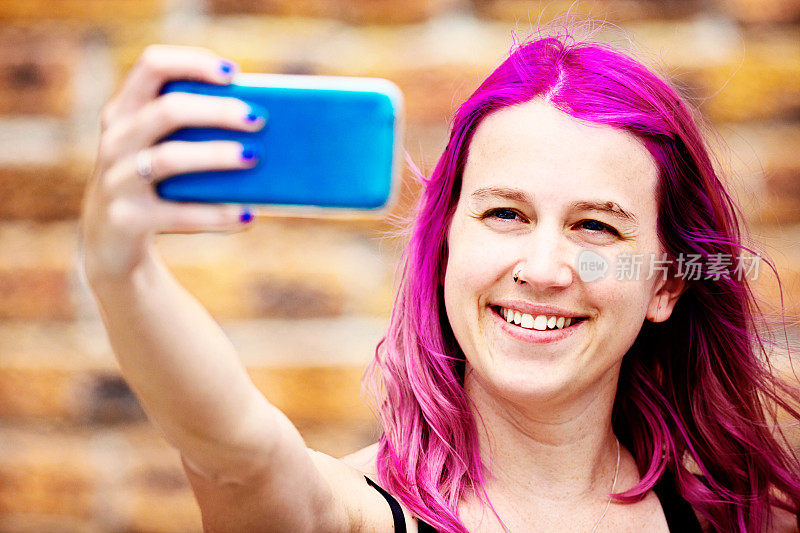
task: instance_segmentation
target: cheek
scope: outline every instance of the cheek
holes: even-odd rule
[[[648,305],[662,276],[661,272],[655,269],[651,272],[653,258],[660,258],[663,251],[654,251],[659,249],[657,243],[653,241],[654,238],[643,238],[636,248],[626,249],[610,254],[607,258],[609,262],[606,275],[598,281],[586,283],[587,290],[599,307],[610,309],[617,315],[626,315],[630,320],[639,315],[643,318],[646,313]],[[620,262],[623,254],[627,257],[631,256],[637,258],[638,266],[632,266],[629,259],[625,262]]]
[[[612,278],[588,284],[588,293],[594,305],[599,309],[605,310],[608,315],[615,317],[624,323],[634,324],[644,318],[649,300],[651,288],[651,281],[621,280],[614,279],[612,274]]]
[[[449,309],[456,309],[477,296],[481,289],[489,284],[490,274],[486,259],[476,255],[471,255],[465,251],[450,251],[444,278],[444,289],[445,303]]]
[[[499,268],[499,258],[507,256],[507,254],[498,249],[497,243],[493,244],[490,240],[482,239],[473,232],[456,231],[451,234],[448,240],[448,259],[445,274],[446,286],[449,285],[454,291],[472,292],[489,285],[496,279],[496,272]]]

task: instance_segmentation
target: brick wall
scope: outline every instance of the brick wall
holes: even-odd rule
[[[566,10],[572,1],[528,2],[517,0],[381,0],[365,2],[338,0],[88,0],[0,0],[0,452],[0,531],[199,531],[200,517],[175,452],[158,436],[120,376],[92,300],[78,272],[76,219],[96,147],[98,110],[144,47],[153,42],[207,46],[239,62],[243,70],[381,76],[394,80],[406,93],[408,113],[407,148],[421,169],[430,170],[444,145],[452,110],[506,54],[516,21],[523,35],[529,20],[546,20]],[[380,235],[390,227],[385,221],[359,220],[325,222],[287,218],[260,219],[250,231],[234,235],[160,236],[159,248],[178,278],[216,317],[237,347],[257,386],[296,423],[310,446],[338,456],[375,441],[379,429],[359,394],[359,377],[387,323],[399,242]],[[630,32],[649,57],[694,99],[721,135],[712,141],[757,237],[767,245],[782,274],[789,318],[800,316],[800,50],[800,0],[596,0],[572,8],[617,23]],[[769,303],[780,303],[776,283],[766,274],[757,286]],[[405,175],[398,213],[406,213],[417,188]]]

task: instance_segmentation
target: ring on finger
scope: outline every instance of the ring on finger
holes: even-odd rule
[[[153,182],[152,155],[149,149],[142,149],[136,155],[137,172],[140,177],[149,183]]]

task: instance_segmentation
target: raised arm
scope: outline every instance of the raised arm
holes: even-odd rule
[[[171,445],[179,450],[202,510],[205,527],[216,530],[258,530],[334,531],[349,530],[350,510],[332,490],[331,477],[343,472],[348,480],[355,479],[343,465],[338,473],[338,463],[321,468],[290,421],[264,398],[251,381],[228,338],[198,301],[177,283],[154,249],[153,240],[156,233],[230,232],[247,226],[240,219],[241,208],[234,206],[183,204],[161,200],[138,171],[137,154],[144,149],[152,156],[151,176],[155,181],[175,174],[201,170],[243,168],[253,163],[241,157],[242,146],[234,142],[155,142],[180,127],[201,126],[253,131],[263,126],[263,121],[248,120],[249,106],[236,99],[174,93],[158,96],[161,86],[171,79],[191,78],[214,83],[228,83],[231,78],[219,57],[206,49],[154,45],[146,50],[115,97],[104,108],[97,167],[85,194],[81,224],[84,271],[97,302],[114,352],[124,376],[150,418]],[[234,497],[240,509],[226,502]]]

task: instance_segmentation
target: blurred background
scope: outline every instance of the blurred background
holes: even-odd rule
[[[788,319],[800,316],[800,0],[619,0],[530,2],[511,0],[0,0],[0,531],[86,531],[173,532],[201,530],[200,514],[181,469],[178,453],[167,446],[145,416],[118,371],[93,300],[81,278],[77,248],[77,222],[83,190],[91,172],[97,142],[99,110],[148,43],[171,43],[208,47],[240,64],[243,71],[378,76],[394,80],[406,94],[407,110],[406,148],[419,168],[428,173],[447,141],[448,123],[458,105],[508,53],[514,29],[523,38],[538,19],[546,21],[569,10],[618,24],[625,32],[602,32],[601,37],[626,48],[630,38],[639,57],[667,76],[708,117],[714,149],[756,237],[779,267]],[[231,337],[258,387],[295,422],[309,446],[339,457],[377,440],[377,423],[360,395],[360,376],[387,324],[393,291],[393,273],[402,242],[386,234],[394,227],[385,220],[358,219],[333,221],[261,217],[250,230],[238,235],[160,235],[158,247],[176,276],[207,308]],[[407,215],[419,190],[405,169],[397,215]],[[760,294],[775,307],[782,301],[773,276],[764,268],[757,283]]]

